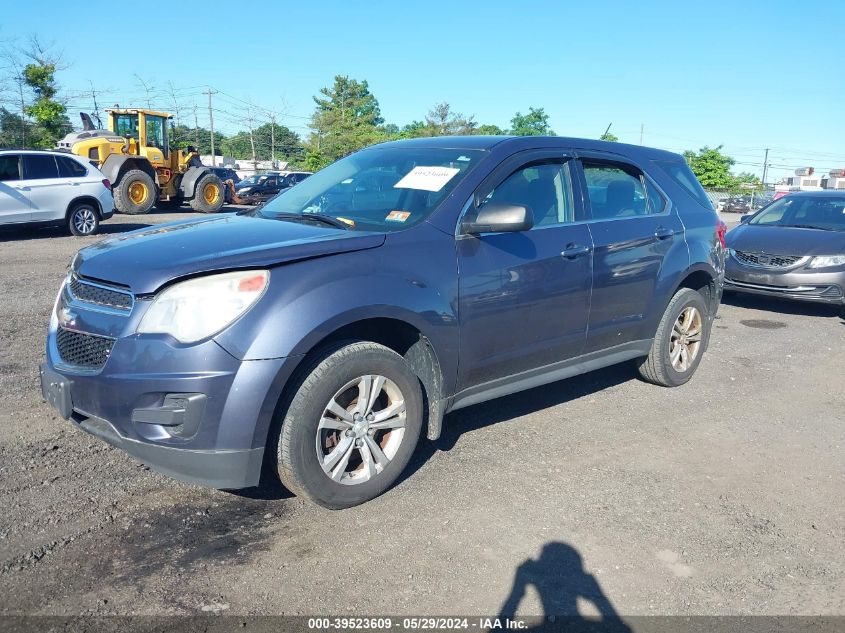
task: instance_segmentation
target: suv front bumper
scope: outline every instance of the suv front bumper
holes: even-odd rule
[[[48,336],[47,361],[40,366],[42,395],[61,415],[85,431],[121,449],[155,470],[189,483],[221,489],[237,489],[258,485],[266,442],[275,407],[292,363],[287,358],[240,362],[213,341],[189,347],[172,346],[164,340],[146,340],[136,336],[117,339],[105,366],[97,372],[76,371],[66,366],[58,356],[54,330]]]

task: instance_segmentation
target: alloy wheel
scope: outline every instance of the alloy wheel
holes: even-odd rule
[[[403,394],[394,382],[382,375],[365,375],[351,381],[338,390],[325,407],[317,430],[316,441],[317,458],[325,474],[338,484],[351,485],[364,483],[384,471],[397,454],[405,433],[406,421],[406,409]]]
[[[73,217],[73,224],[78,233],[86,235],[91,233],[94,229],[96,225],[96,218],[92,209],[86,207],[82,207],[75,211]]]
[[[699,354],[702,340],[702,317],[698,309],[692,306],[688,306],[680,314],[674,323],[670,338],[670,361],[674,369],[679,372],[686,372]]]

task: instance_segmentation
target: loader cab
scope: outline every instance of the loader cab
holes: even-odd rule
[[[129,152],[137,155],[146,157],[156,169],[168,165],[170,154],[168,134],[168,121],[171,117],[166,113],[145,110],[129,109],[116,109],[109,111],[109,129],[123,138],[129,138],[130,146]]]

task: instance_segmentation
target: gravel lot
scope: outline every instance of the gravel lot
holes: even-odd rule
[[[0,424],[0,614],[182,614],[197,613],[278,614],[497,614],[506,603],[523,615],[609,612],[622,614],[845,614],[845,492],[844,322],[835,309],[728,297],[721,309],[710,348],[693,382],[672,391],[642,383],[630,365],[623,365],[456,412],[446,417],[444,438],[421,445],[407,476],[396,488],[373,502],[342,512],[323,511],[269,485],[239,494],[197,488],[162,477],[62,420],[41,400],[37,377],[49,312],[69,259],[76,250],[101,238],[69,238],[57,229],[0,231],[0,391],[5,395]],[[102,229],[111,234],[190,215],[186,212],[110,219]]]

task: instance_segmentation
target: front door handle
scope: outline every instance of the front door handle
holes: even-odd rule
[[[589,246],[585,246],[572,243],[567,245],[565,249],[561,253],[562,256],[568,259],[574,259],[582,255],[590,253],[591,249]]]
[[[655,232],[655,236],[659,239],[666,239],[674,236],[675,232],[670,228],[659,226]]]

